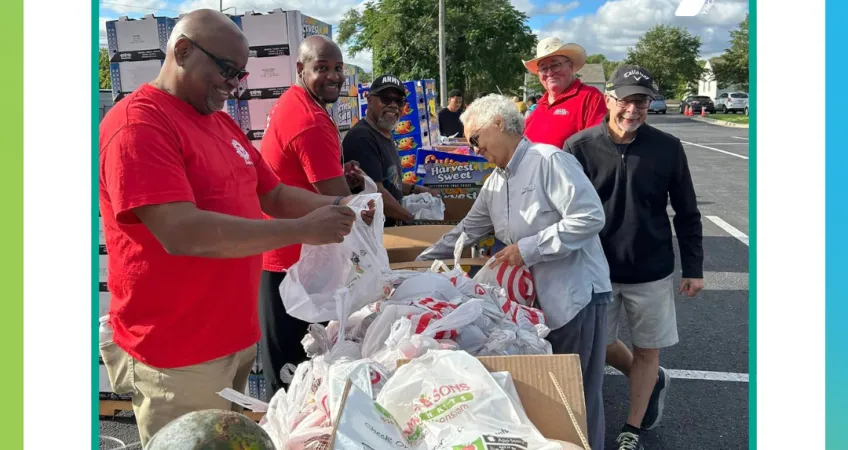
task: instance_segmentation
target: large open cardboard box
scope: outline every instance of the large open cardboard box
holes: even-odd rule
[[[579,355],[573,354],[567,355],[532,355],[489,357],[478,357],[479,361],[491,372],[510,372],[520,400],[528,417],[545,438],[550,440],[567,442],[588,450],[586,412]],[[342,399],[339,416],[333,421],[336,427],[345,411],[345,402],[352,383],[348,380]],[[409,361],[399,361],[400,366]]]
[[[413,225],[415,226],[392,227],[388,227],[384,229],[383,243],[388,255],[390,263],[408,262],[415,261],[419,254],[436,242],[445,234],[453,229],[454,225]],[[463,253],[463,257],[470,257],[471,253],[470,248]]]

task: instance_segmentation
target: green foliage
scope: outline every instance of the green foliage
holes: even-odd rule
[[[602,64],[603,66],[605,78],[609,80],[612,75],[617,67],[623,62],[619,61],[613,61],[609,60],[602,54],[595,54],[587,56],[586,64]]]
[[[527,16],[514,8],[508,0],[447,0],[446,5],[446,25],[445,34],[447,89],[461,89],[466,99],[472,99],[479,92],[520,92],[525,71],[521,60],[531,59],[538,40],[527,25]],[[372,50],[374,73],[392,73],[403,79],[439,78],[438,48],[438,0],[383,0],[379,2],[367,2],[362,12],[352,9],[346,13],[338,28],[338,40],[354,55],[364,50]]]
[[[644,67],[653,74],[656,86],[662,94],[667,95],[675,94],[679,96],[692,84],[697,85],[703,70],[702,66],[697,63],[701,44],[700,37],[694,36],[685,28],[662,25],[652,28],[641,36],[635,47],[629,49],[625,63],[634,64]]]
[[[99,48],[99,89],[111,89],[111,80],[109,68],[109,57],[107,48]]]
[[[738,28],[730,32],[731,38],[731,45],[716,63],[713,68],[714,75],[718,83],[718,87],[722,89],[735,85],[746,91],[748,90],[749,84],[749,67],[748,52],[749,46],[748,23],[748,14],[740,24]]]

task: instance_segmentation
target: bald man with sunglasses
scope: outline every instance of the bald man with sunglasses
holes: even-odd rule
[[[350,197],[320,195],[281,184],[234,121],[222,110],[229,95],[245,75],[249,43],[236,25],[227,16],[213,10],[197,10],[181,18],[171,36],[159,76],[116,103],[100,124],[100,205],[108,254],[110,313],[102,322],[113,333],[101,333],[100,352],[114,393],[131,397],[142,445],[171,420],[198,409],[239,409],[216,394],[227,387],[243,392],[255,357],[260,334],[257,300],[263,252],[293,244],[322,244],[342,242],[357,217],[346,205]],[[372,211],[363,213],[366,222],[374,218]]]
[[[392,133],[402,114],[401,112],[406,103],[406,94],[401,81],[393,75],[384,75],[376,78],[372,84],[367,98],[368,104],[365,120],[358,122],[347,134],[342,144],[345,161],[357,161],[362,170],[375,182],[383,196],[386,219],[386,226],[393,226],[400,222],[409,222],[415,219],[402,205],[403,196],[427,192],[439,197],[439,192],[423,186],[403,182],[401,163]]]

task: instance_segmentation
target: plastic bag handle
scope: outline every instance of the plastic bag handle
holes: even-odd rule
[[[454,268],[460,268],[460,262],[461,257],[463,249],[464,251],[465,244],[468,239],[467,233],[462,232],[458,238],[455,244],[454,251]]]
[[[365,185],[362,192],[364,194],[375,194],[379,192],[378,188],[375,182],[368,176],[363,174],[364,180]]]

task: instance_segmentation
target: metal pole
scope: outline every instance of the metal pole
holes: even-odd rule
[[[526,103],[528,99],[528,94],[527,89],[528,91],[527,80],[527,72],[525,72],[523,80],[523,101]]]
[[[219,11],[222,12],[223,12],[223,0],[219,0]]]
[[[446,74],[445,51],[445,35],[444,37],[446,16],[445,7],[445,0],[439,0],[439,59],[440,81],[440,104],[442,108],[447,107],[447,85]]]

